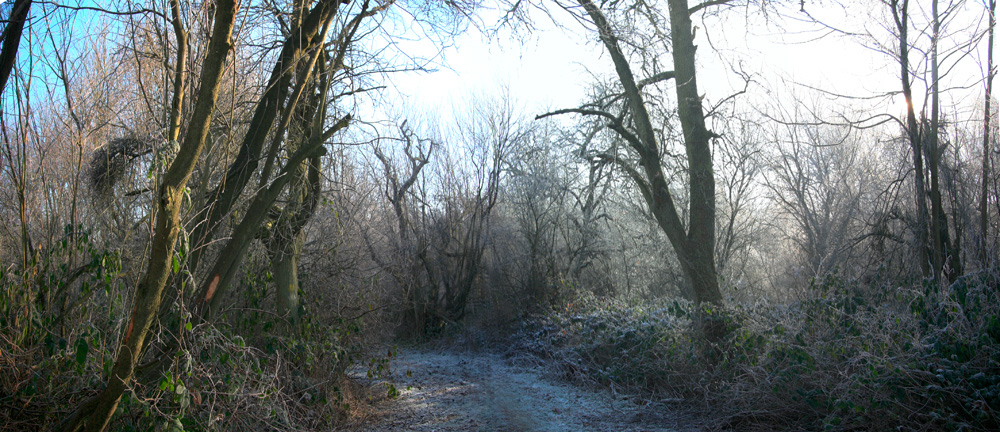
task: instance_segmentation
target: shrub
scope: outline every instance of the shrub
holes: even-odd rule
[[[374,349],[371,314],[365,312],[344,316],[341,309],[323,308],[323,300],[314,295],[304,307],[302,323],[293,329],[269,311],[263,288],[267,278],[246,277],[233,301],[232,313],[224,312],[216,323],[195,324],[182,300],[175,300],[150,337],[153,342],[136,372],[136,378],[124,395],[109,430],[134,431],[161,430],[313,430],[327,428],[345,414],[351,400],[346,388],[345,371],[356,364],[375,375],[387,372],[392,353]],[[54,427],[106,383],[122,331],[128,292],[116,253],[101,252],[81,241],[77,253],[86,252],[89,260],[79,270],[57,265],[66,251],[57,248],[40,257],[31,269],[0,271],[0,426],[17,430],[46,430]],[[54,291],[76,293],[62,313],[41,303]],[[248,267],[247,274],[267,274]],[[359,295],[355,300],[360,304],[368,303]]]
[[[580,301],[560,312],[530,319],[514,337],[513,354],[526,354],[556,364],[565,376],[639,394],[648,399],[679,398],[708,406],[718,427],[845,430],[850,429],[881,430],[892,429],[997,430],[1000,426],[1000,343],[998,279],[992,272],[966,276],[945,290],[927,282],[910,288],[846,281],[834,274],[815,280],[810,287],[811,298],[791,304],[739,304],[711,311],[730,328],[721,342],[710,345],[697,337],[690,322],[697,311],[693,305],[672,300],[638,306],[607,300]]]

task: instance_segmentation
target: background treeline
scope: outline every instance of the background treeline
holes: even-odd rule
[[[762,97],[771,77],[736,74],[744,91],[699,93],[697,113],[678,103],[680,58],[671,34],[681,16],[699,17],[709,33],[734,20],[776,22],[822,4],[766,2],[529,2],[505,4],[499,27],[530,35],[540,14],[569,26],[580,22],[610,54],[606,73],[595,72],[579,107],[547,112],[517,101],[514,83],[472,94],[448,108],[426,109],[399,101],[396,77],[430,69],[441,50],[493,12],[476,3],[406,0],[189,2],[167,1],[90,5],[8,1],[0,9],[6,36],[18,7],[31,7],[0,104],[0,430],[180,430],[329,429],[364,398],[344,372],[358,366],[374,377],[389,369],[394,352],[385,343],[447,337],[480,347],[509,346],[510,356],[550,364],[560,376],[630,392],[652,403],[712,406],[711,423],[721,428],[986,429],[1000,428],[1000,285],[996,271],[1000,224],[996,101],[991,95],[992,74],[958,75],[978,59],[991,72],[994,1],[927,2],[865,1],[879,23],[861,31],[813,22],[884,54],[892,68],[871,71],[900,83],[888,93],[845,97],[826,92]],[[662,197],[668,196],[682,230],[711,234],[713,284],[698,279],[697,250],[676,241]],[[702,117],[713,201],[699,201],[706,181],[688,127],[691,113]],[[698,57],[724,56],[704,43]],[[633,69],[609,69],[620,58]]]

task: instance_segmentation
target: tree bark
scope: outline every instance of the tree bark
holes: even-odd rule
[[[940,29],[938,10],[938,0],[931,0],[932,18],[931,51],[931,108],[930,131],[926,135],[925,150],[927,154],[928,169],[930,176],[931,219],[932,252],[931,258],[933,277],[936,279],[941,277],[944,263],[944,247],[941,234],[942,225],[943,212],[939,186],[938,170],[939,164],[938,158],[939,132],[939,94],[938,43]]]
[[[304,244],[304,232],[300,232],[285,246],[280,254],[272,257],[271,263],[276,299],[276,307],[278,315],[286,318],[294,329],[299,321],[299,293],[298,264]]]
[[[292,168],[284,205],[267,237],[267,248],[271,262],[276,301],[276,311],[279,316],[285,317],[290,328],[294,332],[299,321],[299,290],[298,265],[305,242],[305,233],[303,229],[315,212],[321,191],[320,173],[321,167],[321,158],[317,155]],[[331,61],[324,48],[319,48],[310,58],[300,61],[295,70],[295,80],[297,84],[292,96],[296,101],[305,94],[304,100],[285,112],[279,131],[289,125],[285,149],[286,155],[291,156],[301,147],[308,144],[312,136],[323,132],[322,127],[325,120],[330,86],[329,77],[324,71]],[[308,10],[304,1],[295,3],[294,19],[297,25],[301,25],[301,21]],[[263,187],[273,162],[270,157],[265,166],[261,181]],[[320,33],[326,35],[328,28],[325,24]],[[281,134],[276,134],[276,142],[280,141]]]
[[[939,141],[940,133],[940,87],[939,58],[940,16],[938,8],[938,0],[932,0],[932,27],[931,70],[932,79],[930,132],[927,136],[925,151],[927,155],[928,168],[930,180],[932,254],[931,258],[933,277],[937,279],[944,278],[953,283],[962,272],[960,251],[952,249],[947,213],[944,208],[940,184],[941,150]]]
[[[690,267],[686,272],[691,282],[696,302],[718,303],[722,301],[714,259],[715,227],[715,190],[713,164],[710,143],[711,135],[705,126],[705,118],[696,78],[695,47],[693,43],[693,32],[687,0],[670,0],[669,5],[671,20],[671,31],[678,110],[684,135],[689,167],[690,215],[688,237],[689,262],[681,267]]]
[[[314,155],[307,161],[294,169],[291,175],[288,201],[272,229],[268,244],[268,252],[270,256],[276,293],[276,307],[278,315],[285,317],[294,329],[299,321],[299,291],[300,287],[297,268],[305,242],[305,233],[303,229],[315,212],[321,191],[320,173],[321,161],[319,155]]]

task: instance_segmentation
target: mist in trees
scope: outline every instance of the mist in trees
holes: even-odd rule
[[[515,346],[602,384],[658,395],[682,393],[679,382],[702,373],[705,403],[720,403],[711,388],[743,388],[749,396],[734,407],[753,413],[761,404],[792,400],[778,415],[826,424],[854,407],[896,406],[892,419],[924,401],[951,416],[933,425],[987,428],[997,425],[996,380],[1000,370],[992,357],[998,345],[996,254],[1000,245],[997,107],[993,93],[995,1],[865,0],[863,18],[844,2],[666,1],[524,1],[499,3],[387,0],[240,2],[123,1],[104,4],[17,1],[3,4],[0,61],[0,358],[4,425],[27,430],[251,429],[282,416],[278,429],[316,429],[349,415],[348,370],[362,368],[373,378],[389,372],[395,343],[456,338],[485,346]],[[469,35],[490,35],[492,43],[528,46],[566,28],[585,38],[594,56],[578,59],[588,72],[566,77],[583,85],[575,106],[552,106],[522,92],[518,81],[501,80],[437,107],[410,96],[407,85],[459,64]],[[866,48],[879,63],[866,66],[870,84],[845,89],[811,81],[806,63],[792,76],[754,64],[734,39],[787,41],[799,32],[820,36],[795,45],[835,42]],[[859,368],[863,362],[905,396],[883,395],[868,382],[839,385],[831,370]],[[791,382],[765,398],[763,375]],[[966,370],[951,383],[931,364]],[[870,334],[878,321],[893,322],[886,334]]]

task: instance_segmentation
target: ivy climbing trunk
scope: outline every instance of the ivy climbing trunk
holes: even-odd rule
[[[214,263],[207,277],[202,283],[196,298],[199,319],[211,320],[220,309],[222,297],[236,275],[250,245],[255,238],[268,215],[268,211],[252,211],[246,213],[240,221]],[[347,127],[351,119],[351,115],[347,115],[322,133],[314,136],[291,156],[282,170],[275,176],[275,180],[266,188],[258,191],[251,201],[250,208],[259,209],[270,209],[274,204],[292,178],[291,170],[308,159],[321,156],[327,151],[322,145],[337,132]]]
[[[270,231],[268,249],[276,294],[277,313],[281,316],[286,317],[293,327],[299,322],[299,288],[298,265],[305,242],[305,233],[303,229],[315,212],[321,190],[320,174],[321,162],[319,155],[315,155],[305,162],[294,168],[290,175],[290,184],[285,205]]]
[[[284,317],[293,331],[298,327],[300,307],[298,265],[305,242],[305,233],[303,229],[315,212],[321,190],[320,175],[321,161],[319,156],[313,156],[306,161],[290,168],[290,179],[284,202],[270,229],[265,230],[267,249],[271,264],[276,301],[276,309],[279,316]],[[305,93],[304,99],[291,110],[284,153],[289,156],[308,143],[313,135],[321,133],[328,101],[329,77],[325,72],[331,59],[325,49],[318,49],[314,56],[299,61],[295,71],[295,81],[299,84],[293,94],[297,97]],[[298,26],[308,10],[304,1],[298,1],[294,6],[293,18]],[[265,165],[273,163],[270,159]]]

